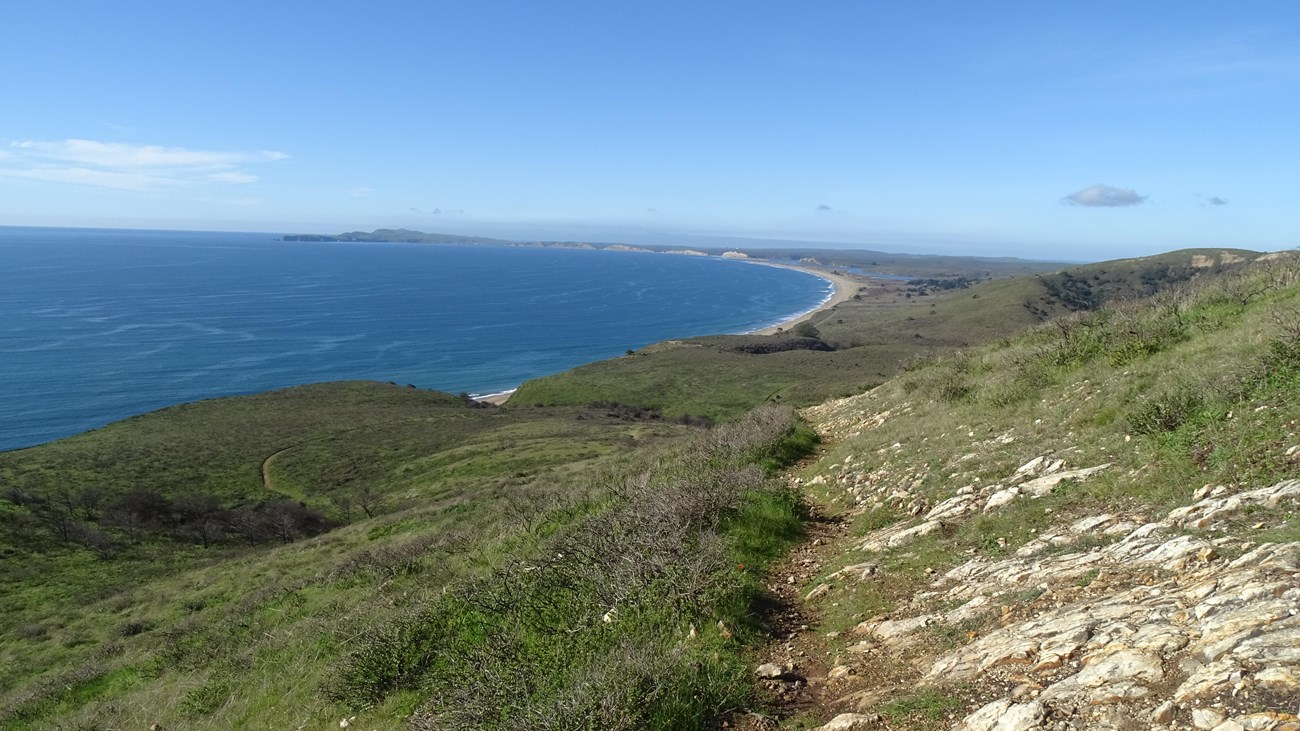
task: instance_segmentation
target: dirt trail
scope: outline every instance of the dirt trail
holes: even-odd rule
[[[801,715],[817,715],[831,699],[823,697],[826,690],[822,682],[830,668],[825,653],[813,631],[819,623],[815,608],[803,599],[809,582],[836,553],[835,544],[847,534],[850,525],[838,516],[829,516],[813,501],[807,505],[810,514],[804,539],[771,569],[767,587],[773,599],[765,619],[769,627],[770,639],[757,654],[757,663],[770,663],[780,666],[782,673],[778,678],[758,678],[764,708],[746,714],[738,723],[740,729],[773,729],[778,721]]]
[[[264,489],[271,492],[274,489],[272,485],[272,479],[270,475],[270,468],[274,459],[283,453],[294,447],[292,446],[283,448],[273,453],[264,459],[261,465],[261,472]]]

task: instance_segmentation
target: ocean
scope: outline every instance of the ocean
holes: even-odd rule
[[[808,273],[711,257],[591,250],[402,244],[281,242],[271,234],[0,227],[0,451],[36,445],[176,403],[331,380],[370,379],[480,395],[506,391],[525,381],[670,338],[752,331],[814,308],[830,296],[832,284]]]

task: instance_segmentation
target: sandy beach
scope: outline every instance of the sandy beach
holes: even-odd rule
[[[751,264],[797,270],[811,274],[832,283],[835,289],[830,297],[814,309],[772,326],[748,333],[759,335],[771,335],[807,320],[827,309],[852,298],[863,284],[850,277],[813,268],[756,260],[747,260]],[[516,389],[512,389],[504,392],[477,397],[476,400],[497,405],[505,404]]]
[[[828,299],[812,310],[775,325],[755,331],[750,334],[767,335],[774,334],[778,331],[788,329],[794,325],[807,320],[824,310],[851,299],[864,284],[846,275],[837,274],[814,268],[783,264],[758,260],[752,260],[753,264],[791,269],[808,273],[830,282],[834,285],[834,291]]]

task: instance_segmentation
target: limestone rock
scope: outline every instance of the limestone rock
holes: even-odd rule
[[[1045,711],[1041,703],[1036,701],[1024,704],[1017,704],[1008,699],[1000,699],[984,706],[968,716],[956,727],[958,731],[1027,731],[1040,727],[1040,721],[1045,717]]]
[[[881,718],[876,714],[845,713],[836,716],[828,723],[819,727],[814,731],[862,731],[875,727]]]
[[[1197,708],[1192,710],[1192,723],[1194,728],[1208,731],[1216,727],[1225,720],[1225,716],[1217,710],[1205,708]]]

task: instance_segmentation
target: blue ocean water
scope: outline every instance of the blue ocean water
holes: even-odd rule
[[[523,381],[670,338],[758,329],[815,307],[829,296],[831,283],[806,273],[715,258],[585,250],[424,245],[280,242],[268,234],[0,227],[0,451],[33,445],[84,431],[128,416],[187,401],[329,380],[372,379],[447,391],[486,394],[510,389]]]

